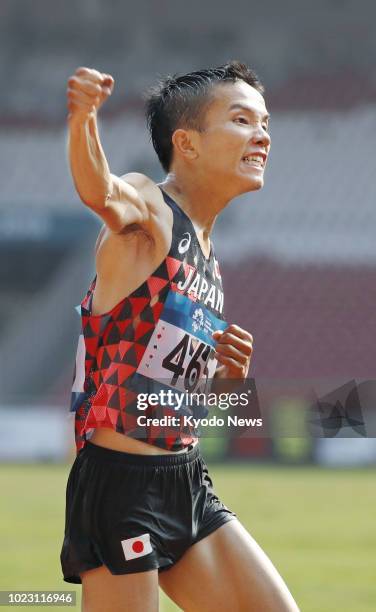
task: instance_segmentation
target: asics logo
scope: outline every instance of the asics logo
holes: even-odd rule
[[[180,241],[178,245],[178,250],[180,254],[183,254],[187,252],[190,246],[191,240],[191,235],[187,232],[183,234],[183,237]]]

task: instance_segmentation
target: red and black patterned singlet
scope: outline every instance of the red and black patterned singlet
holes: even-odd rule
[[[70,411],[75,412],[75,434],[77,454],[96,428],[105,427],[168,450],[177,451],[192,443],[196,437],[194,427],[139,426],[138,416],[152,417],[157,411],[157,406],[150,405],[141,412],[136,399],[140,392],[149,393],[155,390],[156,381],[165,388],[194,390],[200,376],[214,377],[216,363],[211,332],[225,327],[223,312],[223,292],[219,268],[212,245],[209,260],[204,256],[192,223],[187,215],[163,190],[163,198],[173,211],[172,243],[168,255],[154,272],[144,283],[105,314],[91,315],[91,305],[96,276],[78,308],[81,316],[82,330],[78,342]],[[158,415],[176,415],[175,407],[158,405]]]

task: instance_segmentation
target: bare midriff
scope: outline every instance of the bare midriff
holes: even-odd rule
[[[134,454],[156,455],[167,454],[172,454],[174,455],[186,452],[188,448],[185,448],[180,451],[175,452],[166,450],[156,446],[137,440],[108,428],[97,428],[94,431],[89,441],[102,447]]]

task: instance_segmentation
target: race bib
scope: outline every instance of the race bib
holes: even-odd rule
[[[174,291],[170,291],[166,300],[163,311],[137,370],[137,373],[151,379],[157,380],[180,391],[199,392],[206,392],[208,381],[214,377],[217,361],[214,355],[216,343],[212,337],[212,333],[218,330],[222,331],[227,327],[227,323],[213,315],[204,305],[195,303],[187,297]]]

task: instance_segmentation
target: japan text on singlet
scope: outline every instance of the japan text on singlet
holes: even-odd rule
[[[105,314],[91,315],[91,305],[96,276],[92,282],[86,296],[77,308],[81,316],[82,330],[78,342],[72,390],[71,411],[75,413],[75,435],[77,454],[95,429],[104,427],[171,451],[179,451],[196,439],[197,433],[193,426],[185,424],[186,419],[175,419],[173,425],[162,425],[164,416],[174,417],[192,413],[192,409],[182,402],[177,412],[176,406],[159,403],[139,402],[139,397],[148,398],[149,394],[170,389],[181,392],[197,393],[203,380],[208,381],[213,378],[217,364],[214,354],[215,343],[211,334],[216,330],[223,330],[226,326],[223,313],[223,290],[219,268],[212,244],[209,259],[204,256],[191,220],[184,212],[166,193],[161,193],[173,212],[172,243],[167,256],[155,271],[142,285]]]

